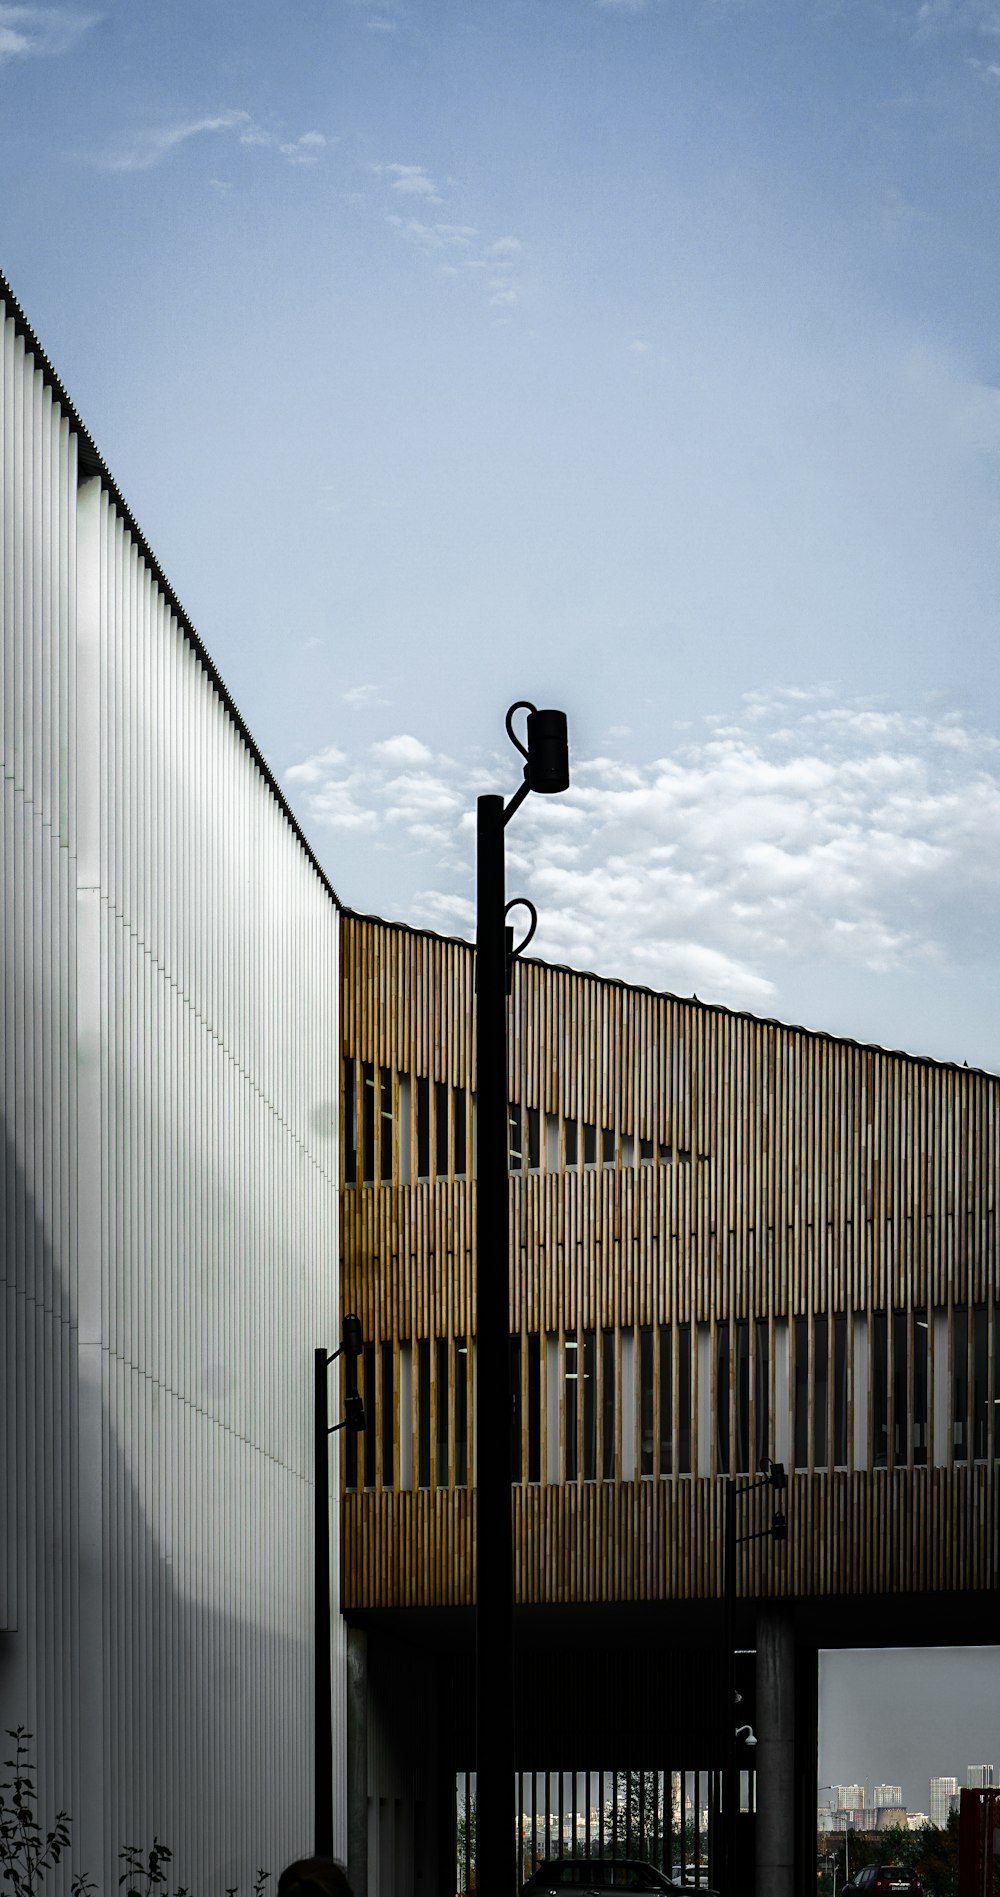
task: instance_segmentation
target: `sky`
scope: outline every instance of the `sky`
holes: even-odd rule
[[[875,1654],[859,1650],[820,1654],[820,1781],[822,1786],[862,1784],[870,1801],[876,1785],[900,1785],[907,1810],[929,1814],[929,1782],[932,1776],[955,1778],[960,1786],[968,1782],[968,1767],[992,1763],[995,1783],[1000,1781],[1000,1648],[933,1649],[923,1649],[916,1663],[912,1651],[897,1649]],[[870,1711],[875,1694],[891,1704],[892,1720],[872,1719]],[[828,1788],[820,1794],[821,1803],[829,1804]]]
[[[504,735],[507,707],[523,700],[568,711],[574,781],[563,798],[531,798],[508,829],[508,891],[536,901],[541,956],[850,1037],[1000,1071],[995,949],[1000,921],[1000,676],[996,643],[1000,470],[1000,0],[158,0],[0,3],[0,263],[345,903],[447,932],[471,933],[476,794],[518,787],[520,759]],[[941,1731],[900,1756],[894,1679],[919,1696],[932,1662],[838,1656],[824,1668],[824,1776],[925,1777],[990,1755]],[[968,1704],[963,1673],[927,1706]]]
[[[574,783],[563,799],[532,800],[509,830],[509,885],[539,907],[538,953],[551,959],[915,1053],[1000,1069],[993,947],[1000,918],[993,865],[1000,836],[1000,679],[996,657],[1000,420],[995,312],[1000,298],[1000,0],[417,0],[94,0],[38,6],[0,3],[0,262],[345,902],[450,933],[472,930],[475,795],[520,781],[504,718],[513,701],[561,705],[569,714]]]

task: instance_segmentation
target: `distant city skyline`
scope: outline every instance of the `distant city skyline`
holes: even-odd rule
[[[822,1789],[829,1794],[824,1803],[832,1813],[871,1810],[876,1811],[900,1808],[911,1809],[905,1798],[901,1784],[883,1782],[874,1784],[869,1805],[865,1782],[823,1784]],[[944,1799],[955,1796],[962,1788],[981,1789],[992,1787],[995,1782],[995,1766],[987,1762],[967,1766],[963,1778],[939,1774],[928,1781],[929,1798],[933,1799],[936,1787]]]
[[[820,1659],[820,1784],[861,1787],[891,1782],[900,1786],[907,1811],[928,1809],[931,1780],[953,1779],[956,1792],[966,1783],[971,1761],[996,1759],[1000,1697],[1000,1646],[968,1648],[919,1648],[823,1650]]]

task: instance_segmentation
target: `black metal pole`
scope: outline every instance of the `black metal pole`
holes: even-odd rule
[[[516,1876],[511,1459],[512,1408],[510,1382],[509,1322],[507,1012],[503,798],[492,795],[478,798],[477,839],[476,1067],[477,1071],[476,1271],[476,1873],[478,1897],[513,1897]]]
[[[333,1856],[333,1774],[331,1610],[330,1570],[328,1378],[328,1353],[324,1347],[314,1351],[315,1533],[315,1788],[315,1855],[327,1857]]]
[[[728,1477],[725,1488],[724,1557],[726,1666],[726,1707],[724,1792],[723,1855],[724,1865],[722,1883],[723,1897],[736,1897],[738,1882],[736,1869],[737,1835],[736,1815],[739,1804],[736,1730],[737,1724],[735,1657],[736,1560],[737,1543],[736,1530],[737,1491],[734,1478]]]

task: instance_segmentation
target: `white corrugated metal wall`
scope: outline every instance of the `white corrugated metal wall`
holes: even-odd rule
[[[25,1723],[33,1733],[42,1811],[70,1810],[77,1862],[113,1892],[121,1844],[165,1839],[175,1850],[172,1879],[208,1896],[312,1847],[312,1346],[337,1336],[337,917],[335,905],[101,477],[78,478],[76,431],[10,312],[2,304],[3,999],[4,1243],[0,1349],[6,1434],[0,1455],[0,1728]],[[335,1612],[336,1837],[344,1854],[344,1653]]]

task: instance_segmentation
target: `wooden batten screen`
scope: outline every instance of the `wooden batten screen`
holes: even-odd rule
[[[749,1555],[741,1585],[763,1591],[986,1585],[1000,1452],[996,1216],[1000,1145],[996,1077],[832,1038],[526,960],[515,967],[509,1037],[512,1358],[518,1390],[522,1600],[650,1598],[715,1593],[719,1477],[747,1472],[772,1453],[798,1471],[798,1521],[812,1523],[808,1547],[795,1523],[786,1552]],[[474,954],[469,945],[346,913],[342,918],[342,1297],[374,1345],[372,1406],[385,1402],[373,1494],[347,1498],[344,1603],[468,1600],[474,1451]],[[887,1505],[900,1511],[898,1525],[862,1558],[862,1523]],[[606,1558],[611,1517],[628,1490],[632,1546]]]

